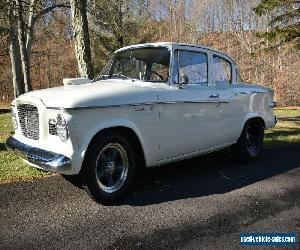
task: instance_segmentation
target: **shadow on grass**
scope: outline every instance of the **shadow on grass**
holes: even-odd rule
[[[277,129],[279,130],[273,130],[269,132],[266,136],[269,137],[273,138],[274,137],[280,137],[295,136],[300,134],[300,129],[298,128],[290,128],[287,130],[283,130]]]
[[[5,143],[0,143],[0,152],[3,151],[7,151],[7,149],[5,145]]]
[[[11,109],[10,111],[10,108],[0,108],[0,114],[10,113]]]
[[[281,128],[273,130],[272,130],[266,134],[265,139],[265,143],[266,147],[281,146],[292,145],[298,142],[300,143],[300,128],[285,128],[279,129]]]
[[[300,116],[295,116],[293,117],[278,117],[278,120],[281,121],[287,121],[300,122]]]

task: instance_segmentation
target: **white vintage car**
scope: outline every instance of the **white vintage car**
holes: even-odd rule
[[[15,134],[7,140],[7,147],[15,151],[32,166],[65,175],[80,175],[83,184],[94,199],[103,203],[108,203],[116,200],[132,186],[137,170],[143,166],[151,167],[189,158],[234,145],[240,157],[248,161],[256,158],[261,150],[265,130],[276,125],[276,118],[273,112],[274,103],[272,90],[261,86],[251,85],[241,82],[236,64],[230,57],[213,49],[201,46],[170,43],[153,43],[130,46],[117,50],[107,65],[96,79],[65,79],[65,86],[29,92],[12,101],[12,119],[15,130]]]

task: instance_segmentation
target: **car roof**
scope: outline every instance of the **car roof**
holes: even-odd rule
[[[125,50],[136,48],[149,47],[162,47],[160,46],[169,47],[175,46],[188,47],[186,48],[190,47],[199,48],[211,51],[217,53],[221,54],[231,59],[228,55],[222,52],[217,50],[210,47],[206,47],[206,46],[192,44],[184,43],[166,42],[156,42],[154,43],[146,43],[133,45],[127,46],[119,49],[114,53],[119,52]]]

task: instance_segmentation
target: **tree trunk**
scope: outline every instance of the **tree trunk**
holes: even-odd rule
[[[20,48],[20,53],[21,57],[23,74],[24,78],[24,82],[25,92],[31,91],[32,89],[31,83],[30,80],[30,71],[28,59],[26,49],[25,29],[25,28],[23,16],[23,10],[22,1],[20,0],[16,0],[17,9],[18,37]]]
[[[71,9],[72,15],[72,28],[75,45],[75,52],[78,65],[79,71],[80,76],[92,79],[93,77],[93,69],[91,59],[91,54],[90,43],[89,32],[88,27],[87,12],[86,8],[87,2],[86,0],[70,0]]]
[[[118,29],[119,31],[118,40],[117,38],[118,42],[120,48],[124,47],[124,42],[123,25],[123,12],[122,8],[123,2],[121,1],[119,2],[118,3],[118,27],[119,25]]]
[[[8,12],[9,24],[9,33],[10,41],[9,52],[11,61],[12,75],[13,84],[14,92],[14,97],[16,98],[20,95],[24,93],[23,79],[22,72],[21,60],[20,53],[20,49],[18,39],[17,28],[16,30],[17,25],[14,12],[16,9],[15,3],[13,0],[12,2],[8,2],[9,8]]]
[[[34,27],[34,21],[35,7],[37,0],[31,0],[30,9],[29,7],[28,24],[28,29],[26,35],[26,47],[27,59],[29,63],[30,61],[31,50],[32,44],[32,39]]]

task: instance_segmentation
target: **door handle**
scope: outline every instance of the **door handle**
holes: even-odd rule
[[[217,94],[213,94],[208,97],[210,98],[218,98],[220,96]]]

